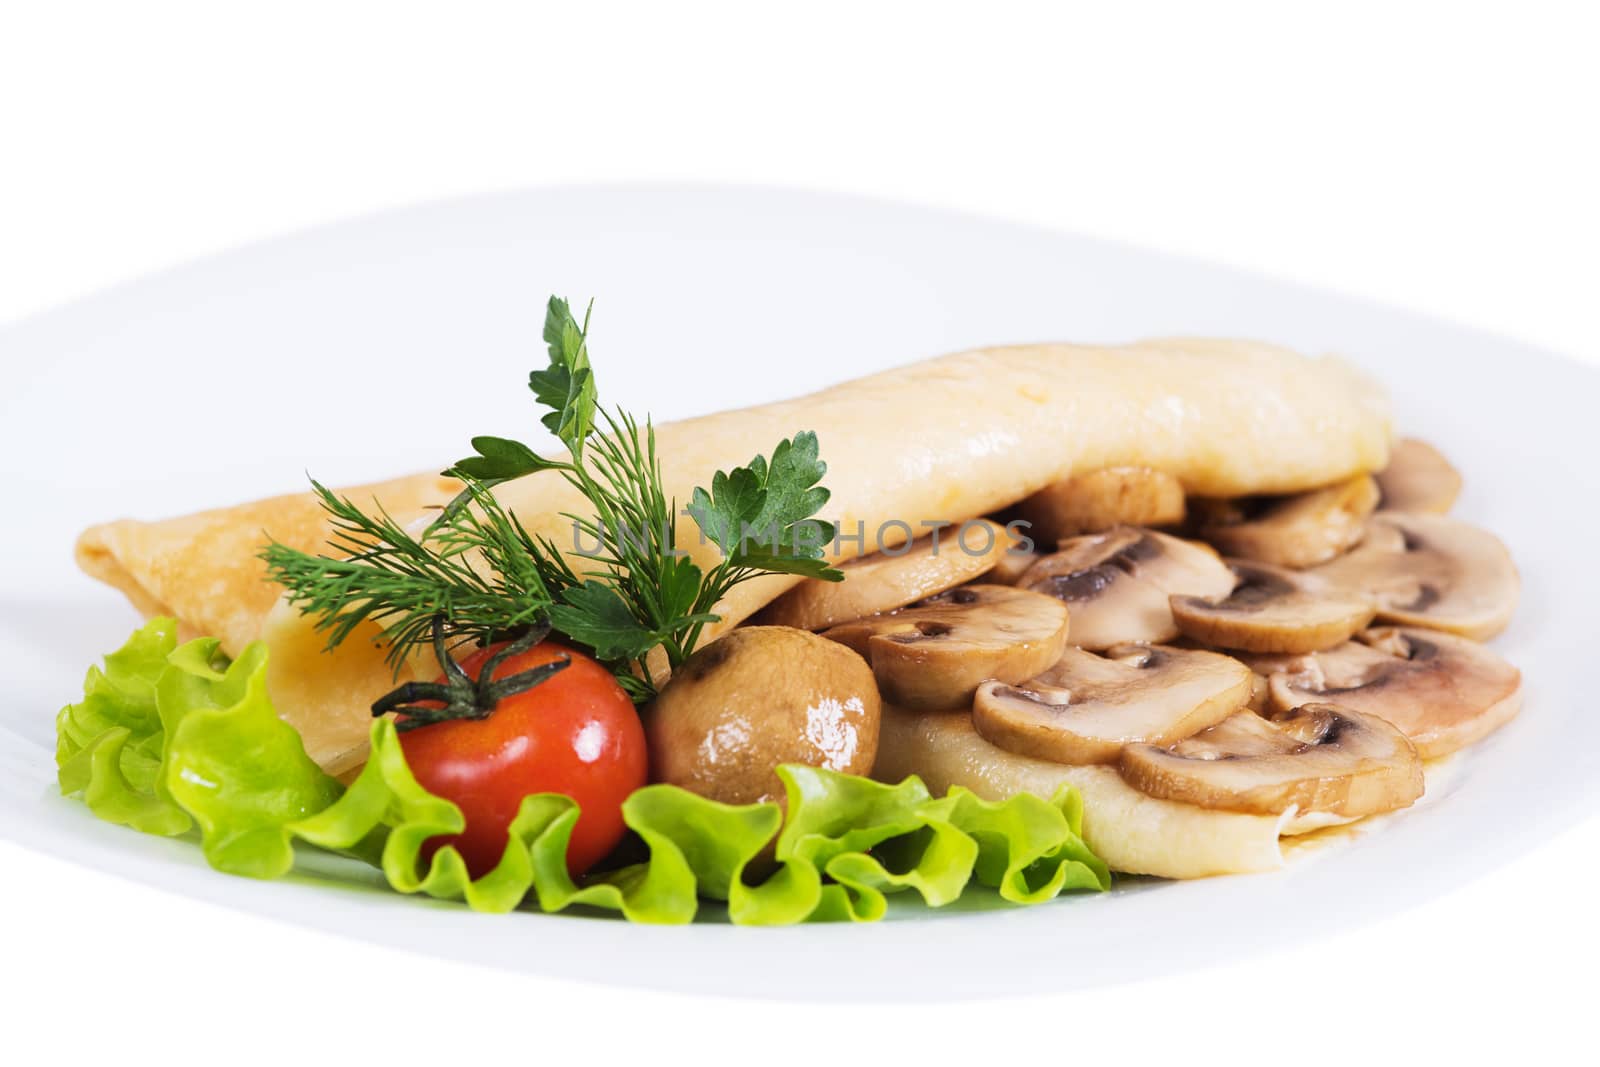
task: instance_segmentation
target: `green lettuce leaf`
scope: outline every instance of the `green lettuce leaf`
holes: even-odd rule
[[[622,805],[623,819],[649,850],[648,860],[575,884],[568,875],[564,855],[579,809],[566,797],[543,793],[525,798],[511,827],[502,861],[481,879],[472,880],[459,853],[447,844],[423,862],[424,845],[435,837],[458,834],[465,823],[458,807],[423,790],[408,768],[392,722],[379,719],[372,728],[372,758],[346,794],[330,808],[290,828],[307,842],[338,851],[359,852],[382,839],[378,862],[395,890],[463,901],[475,910],[503,913],[530,899],[548,913],[580,905],[619,912],[630,921],[679,924],[694,919],[700,899],[727,901],[730,920],[738,924],[773,925],[822,920],[874,921],[886,914],[888,894],[912,889],[932,908],[953,902],[975,878],[1017,904],[1038,903],[1069,889],[1108,889],[1109,873],[1081,840],[1081,807],[1070,789],[1051,801],[1027,795],[992,804],[962,789],[936,800],[915,776],[895,785],[797,764],[778,768],[787,791],[788,818],[777,804],[725,805],[672,786],[654,785],[638,790]],[[775,839],[775,866],[760,860]]]
[[[212,637],[177,645],[175,620],[159,617],[136,632],[125,646],[87,674],[84,701],[63,709],[57,720],[58,783],[65,795],[79,794],[98,817],[151,833],[176,836],[198,825],[203,849],[210,864],[229,873],[268,878],[285,874],[294,864],[288,825],[330,805],[341,788],[306,755],[299,735],[278,717],[265,691],[266,648],[258,642],[249,646],[230,664]]]
[[[157,706],[156,686],[177,643],[175,619],[157,617],[135,632],[121,649],[104,657],[103,667],[88,669],[82,702],[64,707],[56,717],[58,783],[64,795],[80,794],[91,811],[102,819],[154,834],[179,835],[191,827],[191,818],[158,788],[165,736]]]
[[[394,890],[463,902],[478,912],[505,912],[524,905],[555,913],[575,905],[616,912],[632,922],[689,923],[705,900],[725,902],[730,921],[747,925],[880,919],[892,894],[910,892],[931,908],[950,904],[976,883],[1019,905],[1048,901],[1063,891],[1108,889],[1110,873],[1082,842],[1082,802],[1067,788],[1048,801],[1028,794],[993,803],[958,788],[936,799],[916,776],[894,785],[798,764],[779,767],[787,804],[725,805],[668,785],[646,786],[624,801],[622,817],[648,853],[645,860],[574,883],[566,868],[566,847],[580,811],[572,799],[548,793],[526,797],[511,825],[500,863],[481,878],[472,879],[459,852],[449,844],[428,852],[429,841],[461,832],[465,819],[456,804],[425,791],[408,768],[398,734],[388,718],[373,722],[370,760],[346,790],[306,756],[298,734],[276,715],[266,691],[266,650],[257,642],[229,664],[212,638],[177,646],[171,620],[155,620],[88,675],[84,701],[63,710],[57,721],[62,791],[80,794],[97,816],[150,832],[176,834],[198,825],[206,859],[220,871],[259,878],[279,877],[293,868],[296,841],[362,859],[379,867]]]
[[[501,862],[483,877],[473,881],[458,850],[447,844],[422,861],[423,846],[435,837],[460,833],[465,821],[458,807],[423,790],[407,767],[393,722],[378,719],[372,728],[372,757],[341,800],[292,829],[307,842],[338,851],[356,851],[382,838],[378,861],[390,885],[398,891],[461,900],[477,911],[506,912],[530,898],[549,913],[580,904],[620,912],[633,922],[684,923],[695,917],[701,886],[719,886],[724,896],[748,863],[777,832],[782,816],[776,805],[726,806],[670,786],[649,786],[635,792],[623,805],[624,819],[651,851],[649,860],[576,885],[566,867],[567,844],[580,811],[569,797],[540,793],[524,799],[512,824]]]
[[[249,877],[274,878],[289,872],[294,863],[290,825],[330,806],[343,790],[310,759],[297,732],[278,717],[266,691],[266,647],[252,642],[225,671],[216,670],[216,639],[201,639],[184,645],[169,656],[169,665],[157,684],[157,703],[167,738],[161,781],[168,795],[199,824],[206,859],[217,869]]]
[[[987,801],[964,789],[956,788],[930,806],[975,841],[979,849],[973,872],[978,883],[996,889],[1004,900],[1017,904],[1040,903],[1068,890],[1103,890],[1110,887],[1110,872],[1106,864],[1091,852],[1082,839],[1083,806],[1078,792],[1063,786],[1050,801],[1024,792],[1001,802]]]

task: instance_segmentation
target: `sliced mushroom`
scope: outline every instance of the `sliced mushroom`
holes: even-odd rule
[[[1006,531],[996,524],[982,519],[947,527],[904,548],[882,551],[841,564],[844,581],[806,580],[769,605],[758,617],[759,624],[815,630],[904,606],[978,578],[1000,563],[1013,543]]]
[[[1354,550],[1311,572],[1330,586],[1370,597],[1377,605],[1377,618],[1386,622],[1437,629],[1482,641],[1504,630],[1514,612],[1520,584],[1517,571],[1504,545],[1490,533],[1456,520],[1440,516],[1380,512],[1370,521],[1366,538]]]
[[[1171,536],[1134,527],[1118,527],[1105,533],[1086,535],[1063,542],[1058,551],[1037,561],[1021,579],[1017,586],[1049,595],[1066,602],[1072,613],[1072,643],[1094,651],[1125,643],[1161,643],[1175,638],[1179,633],[1168,602],[1173,594],[1224,597],[1234,588],[1234,575],[1209,548]]]
[[[1268,678],[1252,669],[1252,683],[1251,694],[1247,705],[1250,710],[1258,714],[1266,714],[1269,705],[1270,695],[1270,688]]]
[[[1176,624],[1185,636],[1207,645],[1259,653],[1303,653],[1335,647],[1365,627],[1372,620],[1376,606],[1364,596],[1327,588],[1318,580],[1290,570],[1246,561],[1229,561],[1240,583],[1224,598],[1205,598],[1185,595],[1170,597],[1170,606]]]
[[[1157,526],[1181,523],[1185,515],[1185,495],[1181,484],[1174,476],[1150,468],[1128,466],[1108,468],[1063,479],[1026,498],[1017,507],[1018,516],[1030,523],[1031,534],[1042,542],[1051,542],[1086,533],[1102,532],[1119,525]]]
[[[1018,686],[988,680],[978,687],[973,702],[973,727],[990,743],[1015,753],[1066,764],[1114,763],[1125,744],[1138,741],[1164,745],[1215,724],[1245,706],[1251,695],[1252,672],[1238,661],[1219,654],[1146,645],[1114,646],[1104,656],[1069,648],[1052,668]]]
[[[1482,739],[1517,715],[1522,703],[1520,672],[1487,648],[1472,641],[1433,631],[1401,628],[1381,628],[1364,632],[1357,641],[1305,657],[1257,661],[1251,664],[1268,675],[1271,705],[1284,709],[1313,700],[1328,699],[1392,723],[1410,739],[1424,758],[1441,756]]]
[[[1454,506],[1462,486],[1462,477],[1443,455],[1426,442],[1411,437],[1399,441],[1392,450],[1388,466],[1376,476],[1382,499],[1380,507],[1389,510],[1418,513],[1445,514]]]
[[[1014,683],[1037,675],[1061,657],[1068,638],[1068,611],[1061,602],[1040,594],[1004,586],[977,584],[955,589],[891,613],[868,617],[828,629],[823,636],[847,645],[868,659],[885,700],[916,711],[968,708],[979,684],[989,678]]]
[[[1204,759],[1291,754],[1300,750],[1304,744],[1291,733],[1269,721],[1270,714],[1246,713],[1241,711],[1230,715],[1212,727],[1170,745],[1170,751],[1187,758]]]
[[[1291,754],[1299,749],[1301,744],[1293,735],[1267,721],[1270,714],[1263,693],[1260,707],[1253,705],[1250,711],[1236,714],[1173,747],[1187,756],[1206,758]],[[1298,810],[1281,823],[1280,832],[1290,837],[1353,821],[1361,816],[1342,815],[1328,811]],[[1264,690],[1266,682],[1260,675],[1252,675]]]
[[[1126,746],[1119,766],[1126,781],[1150,795],[1209,808],[1267,814],[1295,810],[1355,818],[1409,806],[1424,792],[1421,759],[1406,737],[1383,719],[1333,704],[1313,703],[1276,714],[1268,721],[1246,711],[1219,726],[1167,748],[1142,743]]]
[[[1344,552],[1361,539],[1368,518],[1378,505],[1379,493],[1375,480],[1364,474],[1324,488],[1291,496],[1226,502],[1220,507],[1212,506],[1200,518],[1197,533],[1227,555],[1280,566],[1300,568],[1323,563]]]

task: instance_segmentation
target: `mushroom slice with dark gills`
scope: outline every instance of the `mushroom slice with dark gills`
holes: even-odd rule
[[[1066,647],[1069,623],[1067,606],[1049,596],[1005,586],[975,584],[951,590],[897,611],[869,617],[833,627],[821,635],[852,648],[869,661],[884,699],[901,707],[925,711],[968,708],[979,683],[991,678],[1016,683],[1037,675],[1059,659]]]
[[[1101,533],[1082,536],[1062,542],[1058,551],[1040,559],[1023,576],[1017,586],[1064,600],[1072,615],[1072,642],[1085,649],[1098,650],[1124,643],[1158,643],[1173,640],[1179,633],[1168,602],[1172,595],[1224,597],[1235,587],[1234,575],[1209,548],[1158,532],[1125,526]]]
[[[1119,766],[1125,780],[1148,795],[1208,808],[1265,814],[1294,810],[1350,819],[1408,807],[1424,792],[1422,763],[1412,743],[1392,725],[1377,717],[1334,704],[1312,702],[1266,719],[1244,711],[1219,725],[1168,747],[1137,743],[1124,747]]]
[[[1361,540],[1367,519],[1377,507],[1380,494],[1375,480],[1364,474],[1330,486],[1290,496],[1207,502],[1197,516],[1196,533],[1226,555],[1287,567],[1300,568],[1323,563],[1339,555]]]
[[[969,582],[994,568],[1006,557],[1014,542],[1002,527],[986,520],[951,525],[910,544],[848,561],[838,566],[845,579],[835,582],[807,579],[763,609],[756,621],[760,624],[817,630],[879,612],[889,611]]]
[[[1185,517],[1185,492],[1176,477],[1150,468],[1125,466],[1108,468],[1068,477],[1048,486],[1017,504],[1016,513],[1030,524],[1030,534],[1041,541],[1050,542],[1087,533],[1100,532],[1119,525],[1158,526],[1180,523]]]
[[[1351,552],[1309,572],[1329,586],[1372,598],[1380,621],[1440,630],[1482,641],[1501,632],[1509,622],[1517,602],[1520,584],[1518,573],[1504,545],[1492,535],[1471,525],[1441,516],[1380,512],[1370,521],[1366,538]]]
[[[1185,595],[1170,597],[1170,607],[1177,626],[1186,637],[1209,646],[1259,653],[1305,653],[1329,648],[1344,642],[1371,622],[1376,606],[1365,596],[1328,587],[1325,583],[1301,573],[1247,561],[1229,561],[1239,584],[1224,598],[1205,598]]]
[[[1462,476],[1445,457],[1430,445],[1418,439],[1406,438],[1398,442],[1391,451],[1389,465],[1376,476],[1381,495],[1381,509],[1417,513],[1444,514],[1451,509],[1459,495],[1462,485]]]
[[[1018,754],[1065,764],[1114,763],[1125,745],[1136,740],[1165,745],[1213,725],[1244,707],[1251,696],[1252,672],[1233,658],[1209,652],[1141,645],[1121,645],[1101,655],[1069,648],[1058,662],[1043,673],[1017,686],[989,680],[978,687],[973,701],[973,724],[979,735],[992,744]]]
[[[1517,715],[1522,703],[1520,672],[1484,646],[1468,640],[1428,630],[1389,627],[1365,631],[1357,640],[1328,651],[1300,657],[1265,657],[1249,662],[1269,678],[1269,703],[1280,710],[1315,700],[1328,699],[1392,723],[1412,741],[1424,759],[1442,756],[1482,739]]]

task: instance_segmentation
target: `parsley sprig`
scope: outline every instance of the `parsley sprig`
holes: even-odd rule
[[[593,650],[637,701],[654,695],[645,657],[659,646],[673,669],[686,660],[716,615],[712,609],[735,585],[767,572],[834,580],[843,576],[826,563],[823,549],[835,538],[832,524],[813,518],[829,499],[815,433],[801,432],[735,470],[714,472],[710,489],[695,488],[685,510],[722,557],[706,572],[676,545],[677,503],[665,495],[653,425],[600,406],[587,347],[588,315],[578,324],[565,300],[550,298],[544,329],[550,363],[529,375],[529,388],[546,412],[540,421],[567,449],[565,458],[547,458],[517,440],[488,436],[472,438],[474,453],[443,472],[464,484],[460,493],[425,531],[414,536],[379,507],[370,513],[313,481],[313,487],[334,528],[329,554],[309,554],[275,542],[263,551],[269,578],[284,585],[291,599],[337,646],[369,619],[384,627],[390,663],[397,667],[415,646],[429,641],[434,619],[443,616],[458,639],[484,644],[518,636],[542,624]],[[579,571],[548,537],[532,534],[494,495],[496,485],[540,471],[556,471],[585,497],[592,514],[567,513],[583,564]]]

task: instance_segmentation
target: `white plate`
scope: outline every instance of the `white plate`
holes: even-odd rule
[[[801,193],[707,188],[583,188],[496,195],[376,216],[234,252],[106,293],[0,332],[7,381],[0,427],[10,530],[0,561],[0,667],[9,697],[0,708],[0,832],[39,849],[179,893],[385,943],[512,969],[683,991],[824,998],[922,999],[1064,989],[1167,971],[1315,936],[1417,903],[1504,862],[1594,809],[1600,736],[1588,675],[1600,578],[1587,541],[1600,491],[1596,372],[1525,346],[1349,299],[1082,238],[893,204]],[[1392,388],[1402,428],[1439,443],[1467,474],[1460,514],[1504,536],[1525,573],[1524,605],[1501,650],[1527,672],[1526,713],[1467,757],[1423,805],[1350,844],[1310,856],[1279,873],[1178,884],[1140,882],[1031,909],[929,914],[922,920],[755,930],[703,923],[675,929],[538,913],[496,917],[309,875],[263,884],[210,872],[195,847],[99,823],[53,790],[53,711],[75,696],[86,664],[119,643],[136,620],[118,596],[74,572],[71,539],[88,522],[127,514],[153,518],[302,487],[304,470],[334,484],[441,465],[474,433],[526,434],[534,422],[522,375],[539,361],[543,298],[550,292],[597,300],[592,344],[606,398],[660,420],[789,395],[903,362],[976,344],[1051,339],[1118,341],[1171,333],[1246,335],[1351,356]]]

